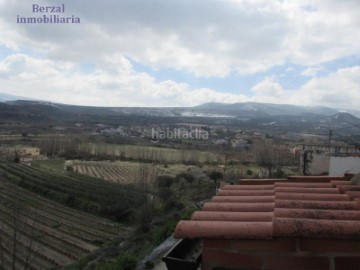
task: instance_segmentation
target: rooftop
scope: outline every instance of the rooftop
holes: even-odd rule
[[[202,211],[195,212],[190,221],[179,221],[175,231],[175,238],[228,239],[272,239],[280,237],[298,237],[332,239],[345,239],[360,240],[360,186],[352,185],[348,177],[310,177],[302,176],[279,180],[270,179],[264,180],[243,180],[240,185],[226,185],[222,187],[217,196],[212,197],[211,201],[204,204]]]

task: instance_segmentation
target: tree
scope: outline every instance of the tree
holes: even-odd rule
[[[267,168],[269,172],[270,177],[273,173],[273,171],[274,167],[279,166],[280,162],[280,157],[279,146],[277,145],[272,141],[271,141],[265,140],[267,141],[258,142],[254,147],[256,160],[258,164]]]
[[[157,178],[157,173],[153,165],[144,164],[140,164],[139,173],[138,183],[139,187],[143,194],[146,199],[144,204],[139,210],[138,214],[138,218],[139,224],[141,229],[146,232],[150,229],[150,225],[154,215],[154,211],[155,203],[158,193],[158,184],[156,180]]]
[[[216,171],[212,171],[209,175],[209,178],[213,180],[214,180],[215,185],[217,185],[217,180],[223,178],[223,174],[220,172]]]
[[[174,178],[170,176],[164,175],[160,175],[162,176],[158,176],[156,180],[158,187],[162,188],[166,188],[168,189],[173,184],[174,180]]]
[[[194,182],[195,178],[192,174],[188,173],[184,173],[186,172],[178,174],[177,173],[176,178],[175,176],[176,181],[180,181],[181,179],[185,179],[186,181],[186,182],[190,183]]]
[[[16,146],[14,149],[14,163],[20,163],[20,151]]]

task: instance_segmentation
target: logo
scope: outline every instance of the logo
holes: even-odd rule
[[[186,130],[177,128],[171,129],[167,128],[166,130],[156,130],[152,127],[152,138],[153,140],[166,139],[183,139],[204,140],[208,140],[209,138],[209,133],[206,131],[201,129],[193,128],[195,129]]]

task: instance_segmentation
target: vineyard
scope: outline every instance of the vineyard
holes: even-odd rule
[[[99,215],[121,221],[121,217],[130,211],[142,205],[146,196],[131,185],[122,185],[87,176],[74,173],[70,173],[65,175],[56,173],[45,169],[23,164],[0,164],[0,174],[16,185],[67,206],[93,214]]]
[[[212,163],[218,161],[218,155],[214,154],[210,152],[194,150],[177,149],[153,147],[149,146],[127,145],[96,144],[86,144],[81,146],[79,152],[86,152],[90,154],[94,157],[102,157],[102,159],[119,159],[126,160],[168,163],[190,163],[194,164],[199,163]]]
[[[117,183],[135,183],[138,181],[140,173],[140,163],[122,162],[107,163],[105,162],[76,162],[73,166],[74,170],[78,173],[98,178]]]
[[[4,175],[8,174],[3,165],[1,165],[0,182],[0,265],[2,269],[43,269],[58,268],[69,264],[83,257],[87,254],[95,250],[105,242],[113,239],[118,236],[125,235],[130,233],[130,229],[111,221],[76,210],[37,195],[18,186],[19,182],[13,181]],[[22,166],[18,166],[19,172],[24,173]],[[24,179],[24,186],[29,179]]]
[[[134,229],[138,226],[149,225],[148,216],[149,199],[153,191],[147,188],[145,181],[142,191],[140,179],[153,179],[160,175],[174,175],[183,170],[198,167],[185,165],[157,165],[134,162],[84,161],[53,162],[11,163],[0,163],[0,269],[57,269],[75,262],[98,249],[114,241],[124,241],[133,235]],[[166,207],[182,207],[177,198],[168,188],[164,188],[167,197],[162,197],[157,193],[156,211],[165,211]],[[205,189],[200,190],[196,189],[197,199]],[[192,186],[183,179],[182,186]],[[174,184],[175,191],[178,186]],[[195,195],[189,195],[192,199]]]

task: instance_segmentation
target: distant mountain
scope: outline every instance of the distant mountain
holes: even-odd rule
[[[360,118],[360,111],[354,110],[340,110],[340,112],[348,113],[353,115],[354,116],[358,118]]]
[[[322,121],[329,122],[331,120],[321,118],[322,117],[333,117],[338,114],[338,117],[343,118],[347,115],[345,122],[352,121],[350,117],[357,118],[353,115],[360,115],[360,111],[343,112],[346,110],[340,110],[324,107],[310,107],[285,104],[276,104],[251,102],[227,104],[225,103],[208,103],[193,107],[160,107],[156,108],[140,107],[104,107],[82,106],[71,105],[55,103],[44,101],[33,100],[6,94],[0,94],[0,102],[5,102],[9,105],[14,105],[30,107],[37,107],[35,106],[47,107],[68,113],[102,115],[140,115],[160,117],[180,117],[225,118],[248,119],[287,119],[291,118],[302,119],[303,122],[317,120],[320,116]]]
[[[247,102],[243,103],[235,103],[231,104],[219,103],[207,103],[193,108],[199,110],[212,111],[221,111],[231,115],[244,116],[267,116],[290,115],[302,115],[309,114],[330,115],[335,114],[339,112],[339,110],[329,108],[325,107],[310,107],[282,104],[259,103],[253,102]]]
[[[26,98],[18,96],[2,93],[0,93],[0,102],[5,102],[18,100],[23,99],[25,100],[26,99],[30,100],[27,98]]]
[[[354,134],[360,134],[360,119],[349,113],[325,107],[310,107],[280,104],[266,104],[253,102],[228,104],[218,103],[207,103],[199,106],[183,108],[178,107],[174,108],[116,107],[103,107],[79,106],[32,100],[11,100],[6,102],[0,102],[0,121],[12,122],[55,124],[74,123],[98,123],[116,125],[126,125],[133,123],[171,124],[181,122],[203,124],[227,124],[240,127],[272,132],[315,132],[319,134],[328,134],[329,130],[333,130],[337,134],[349,135]]]
[[[360,119],[356,117],[349,113],[338,113],[336,114],[329,117],[328,116],[328,120],[329,122],[338,124],[345,123],[349,125],[360,125]]]
[[[23,97],[2,93],[0,93],[0,102],[12,103],[14,105],[47,105],[71,112],[82,113],[97,113],[109,115],[139,115],[185,117],[200,117],[223,118],[264,118],[278,116],[300,116],[311,117],[311,115],[330,116],[339,113],[348,113],[360,118],[360,111],[352,110],[342,110],[320,106],[314,107],[283,104],[259,103],[255,102],[231,103],[233,104],[212,102],[193,107],[183,107],[172,108],[165,107],[161,108],[133,107],[102,107],[80,106],[60,104]]]

